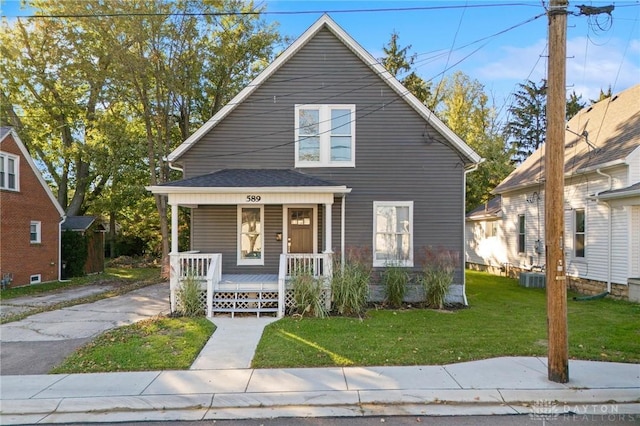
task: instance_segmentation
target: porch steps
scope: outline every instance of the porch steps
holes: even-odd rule
[[[258,318],[262,314],[277,314],[278,310],[278,277],[275,275],[250,275],[222,275],[222,278],[213,295],[213,300],[212,313],[230,313],[232,318],[237,313],[249,313],[256,314]]]

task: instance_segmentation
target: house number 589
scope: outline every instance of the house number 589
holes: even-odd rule
[[[261,196],[257,195],[247,195],[246,198],[246,202],[254,203],[256,202],[260,202],[261,200]]]

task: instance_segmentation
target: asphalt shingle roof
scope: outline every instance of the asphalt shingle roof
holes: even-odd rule
[[[80,231],[84,231],[88,229],[92,224],[96,218],[92,216],[68,216],[62,224],[62,229],[65,230]]]
[[[567,130],[565,134],[565,174],[572,174],[584,169],[591,168],[624,159],[633,151],[640,146],[640,84],[618,94],[597,103],[582,110],[567,123]],[[544,177],[545,148],[544,144],[528,158],[494,189],[493,193],[498,194],[541,181]]]
[[[308,187],[339,186],[336,184],[325,180],[292,170],[276,169],[224,169],[208,174],[180,180],[165,183],[159,186],[176,187],[229,187],[245,188],[266,187]]]

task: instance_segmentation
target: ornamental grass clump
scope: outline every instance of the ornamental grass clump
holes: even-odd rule
[[[369,293],[369,286],[371,275],[371,270],[370,255],[367,255],[367,249],[357,248],[351,249],[346,253],[345,264],[341,266],[338,261],[335,266],[331,284],[333,308],[339,315],[352,316],[362,316],[366,311]]]
[[[321,280],[316,278],[308,272],[301,272],[295,274],[292,280],[293,295],[295,306],[295,313],[302,316],[309,315],[320,318],[324,318],[327,314],[327,310],[325,307],[323,296],[323,288]]]
[[[434,308],[443,309],[446,296],[453,281],[454,273],[459,261],[459,253],[454,250],[442,249],[444,248],[434,249],[429,247],[424,250],[424,257],[421,280],[425,293],[427,305]]]
[[[187,317],[195,317],[204,314],[204,308],[201,299],[200,281],[194,274],[189,273],[181,282],[177,292],[178,307],[177,308],[178,313]]]
[[[406,287],[409,279],[409,275],[405,269],[395,264],[389,264],[382,273],[382,280],[384,287],[385,295],[385,299],[389,306],[393,308],[397,308],[401,307],[403,302],[406,291]]]

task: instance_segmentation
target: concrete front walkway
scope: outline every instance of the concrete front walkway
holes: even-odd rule
[[[190,370],[233,369],[245,369],[251,367],[251,363],[265,326],[277,320],[275,317],[261,317],[251,316],[230,318],[230,317],[217,316],[211,319],[217,328],[212,336],[192,365]]]

